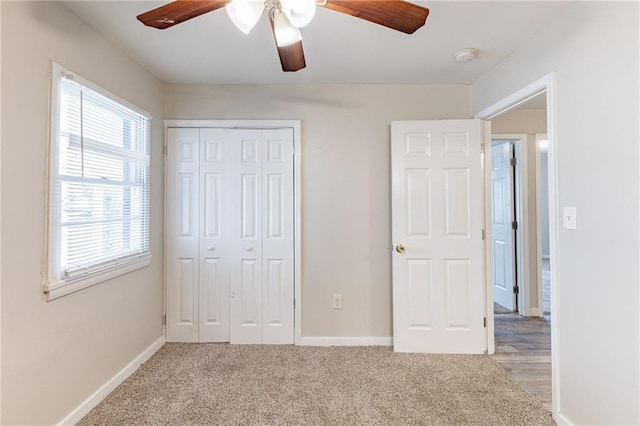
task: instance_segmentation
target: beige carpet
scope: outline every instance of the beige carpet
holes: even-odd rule
[[[551,416],[536,399],[516,384],[486,355],[437,355],[395,354],[387,347],[354,347],[234,346],[226,344],[173,344],[165,346],[82,420],[79,425],[131,425],[148,424],[184,425],[227,424],[264,425],[419,425],[554,425]]]

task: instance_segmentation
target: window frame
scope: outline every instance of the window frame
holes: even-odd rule
[[[146,118],[149,122],[148,132],[150,133],[152,117],[149,113],[63,67],[59,63],[51,62],[50,113],[47,166],[47,185],[45,249],[46,270],[43,288],[47,302],[148,266],[151,261],[151,212],[149,199],[148,227],[147,227],[149,247],[140,253],[126,256],[114,257],[107,261],[87,267],[86,272],[74,273],[66,277],[61,274],[60,263],[60,244],[61,234],[60,219],[61,209],[57,206],[60,180],[59,175],[59,148],[60,80],[67,78],[125,107]],[[146,185],[147,196],[151,197],[150,169],[151,165],[151,148],[149,143],[148,148],[149,165],[148,178]]]

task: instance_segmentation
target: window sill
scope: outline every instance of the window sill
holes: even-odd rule
[[[92,273],[86,276],[54,282],[46,283],[44,289],[47,302],[92,286],[126,274],[150,265],[151,259],[151,255],[149,254],[122,265],[118,265],[108,269]]]

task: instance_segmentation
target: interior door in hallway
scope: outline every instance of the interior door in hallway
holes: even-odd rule
[[[492,229],[494,266],[494,301],[510,310],[514,310],[516,296],[514,289],[516,285],[515,268],[515,234],[513,224],[515,222],[513,188],[513,167],[511,163],[513,157],[513,146],[510,141],[494,140],[491,145],[492,165],[491,179],[492,183]]]
[[[481,149],[484,133],[484,123],[479,120],[439,120],[427,121],[393,122],[391,143],[392,159],[393,321],[394,350],[399,352],[462,353],[483,353],[485,349],[484,309],[485,303],[483,233],[483,190],[484,186]]]

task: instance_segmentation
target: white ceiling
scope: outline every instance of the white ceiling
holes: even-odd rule
[[[545,21],[562,8],[567,7],[568,2],[460,1],[412,1],[431,9],[426,25],[411,36],[321,7],[311,24],[302,30],[307,68],[295,73],[282,73],[266,13],[248,36],[234,27],[223,9],[211,12],[166,30],[147,28],[136,19],[136,15],[169,2],[142,1],[62,1],[66,6],[165,83],[260,84],[368,83],[373,84],[471,84],[537,32],[543,30]],[[479,49],[479,59],[462,65],[454,60],[456,50],[469,47]]]

